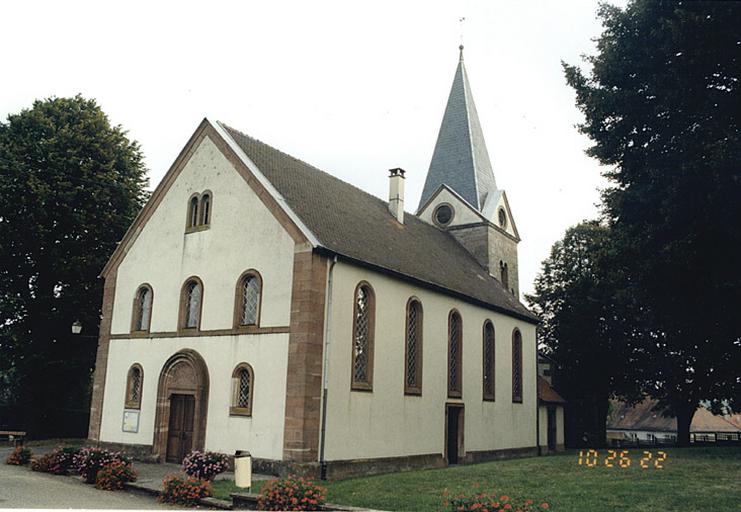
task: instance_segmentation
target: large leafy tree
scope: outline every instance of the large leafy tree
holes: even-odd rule
[[[77,97],[35,101],[33,108],[9,116],[6,123],[0,123],[0,381],[3,385],[0,424],[26,428],[33,435],[80,435],[86,432],[91,372],[94,364],[103,286],[97,276],[145,200],[147,180],[141,152],[137,143],[129,140],[120,126],[112,126],[95,101]],[[76,319],[83,323],[82,337],[71,334],[71,325]]]
[[[579,128],[594,141],[588,153],[611,168],[606,174],[613,184],[604,194],[605,212],[610,223],[621,262],[628,271],[632,292],[644,308],[642,364],[650,378],[646,383],[650,394],[667,405],[678,420],[679,442],[689,443],[689,425],[699,402],[710,399],[715,406],[741,407],[739,396],[741,368],[741,271],[741,32],[741,5],[736,2],[690,2],[633,0],[624,10],[604,4],[599,13],[604,27],[595,56],[588,58],[589,72],[565,64],[566,81],[576,91],[576,102],[586,118]]]
[[[555,243],[535,282],[535,293],[526,299],[541,317],[542,323],[538,331],[538,340],[544,352],[556,362],[558,370],[554,378],[557,387],[567,400],[566,429],[567,443],[572,446],[586,443],[593,446],[605,444],[605,429],[609,398],[615,394],[632,400],[639,392],[637,383],[641,381],[640,369],[635,366],[632,351],[632,329],[625,316],[631,307],[631,301],[624,285],[624,276],[616,264],[609,228],[597,221],[586,221],[567,230],[563,239]]]

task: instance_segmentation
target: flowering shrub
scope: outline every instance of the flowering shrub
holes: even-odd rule
[[[66,475],[74,469],[74,462],[75,458],[80,452],[80,448],[76,447],[69,447],[59,446],[51,454],[48,470],[51,473],[58,475]]]
[[[115,460],[130,464],[132,460],[118,452],[111,452],[102,448],[90,447],[82,447],[79,451],[73,458],[74,469],[84,478],[86,483],[95,483],[98,471]]]
[[[52,462],[53,457],[53,453],[49,453],[41,456],[32,458],[30,462],[30,466],[32,471],[45,472],[50,472],[50,466]]]
[[[185,505],[197,505],[199,499],[211,496],[211,487],[210,482],[191,478],[184,478],[179,475],[168,475],[163,481],[163,490],[158,499],[163,502]]]
[[[482,493],[468,494],[462,493],[453,497],[449,497],[447,490],[443,493],[443,505],[444,509],[450,512],[496,512],[500,511],[519,512],[541,512],[550,509],[550,504],[543,502],[536,504],[532,499],[524,500],[519,500],[513,499],[506,495],[498,495],[495,493]]]
[[[215,452],[204,452],[193,450],[183,461],[183,471],[189,476],[195,479],[211,481],[219,474],[225,471],[228,467],[228,455]]]
[[[118,490],[123,489],[124,483],[136,481],[137,475],[130,462],[128,463],[121,460],[115,460],[104,466],[97,473],[95,487],[104,490]]]
[[[28,448],[17,447],[6,459],[6,464],[11,465],[24,465],[28,464],[31,459],[32,453],[30,449]]]
[[[303,478],[290,478],[270,481],[262,487],[258,505],[259,510],[278,511],[309,511],[320,510],[326,499],[326,489]]]

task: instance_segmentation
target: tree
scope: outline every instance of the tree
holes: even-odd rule
[[[604,27],[595,56],[586,59],[592,70],[587,74],[577,67],[564,64],[567,82],[576,92],[576,103],[586,119],[578,128],[595,143],[587,152],[612,169],[605,174],[613,184],[604,194],[605,212],[614,235],[617,252],[630,277],[631,292],[643,306],[642,367],[651,378],[646,382],[649,393],[669,406],[678,420],[678,438],[681,444],[689,444],[689,425],[700,400],[712,400],[717,411],[722,406],[741,407],[741,328],[737,319],[741,306],[741,199],[741,37],[741,5],[734,2],[681,2],[634,0],[624,10],[604,4],[599,12]]]
[[[625,315],[631,302],[624,291],[622,274],[615,264],[609,229],[597,221],[586,221],[567,230],[564,238],[553,245],[550,257],[543,262],[542,270],[535,280],[535,295],[525,297],[543,321],[538,331],[538,340],[545,353],[558,364],[554,383],[567,400],[567,441],[572,446],[581,444],[582,436],[586,433],[591,446],[604,445],[606,438],[606,421],[608,410],[608,400],[612,395],[634,398],[638,391],[636,384],[641,379],[632,357],[631,331]]]
[[[84,434],[86,430],[91,376],[95,357],[102,296],[102,283],[97,276],[147,197],[145,169],[138,144],[129,140],[120,126],[113,127],[94,100],[78,97],[35,101],[33,108],[8,116],[7,123],[0,123],[0,377],[6,384],[6,391],[0,398],[5,401],[6,416],[0,422],[25,428],[34,436]],[[82,337],[71,335],[71,325],[76,319],[83,323]]]

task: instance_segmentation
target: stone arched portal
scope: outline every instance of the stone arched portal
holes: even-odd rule
[[[205,445],[205,439],[209,390],[209,374],[204,360],[195,350],[186,349],[178,352],[169,358],[165,363],[160,374],[158,386],[153,445],[154,455],[161,461],[180,462],[183,456],[192,449],[203,450]]]

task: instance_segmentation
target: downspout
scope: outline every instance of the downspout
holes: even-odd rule
[[[324,337],[324,347],[323,352],[324,356],[323,369],[322,411],[321,416],[320,445],[319,459],[320,465],[320,478],[325,481],[327,477],[327,464],[325,458],[325,447],[326,429],[327,407],[328,385],[329,353],[332,311],[332,299],[333,271],[338,259],[336,254],[330,263],[328,273],[326,299],[325,300],[326,307]]]
[[[536,331],[535,350],[535,397],[536,419],[536,438],[537,454],[538,456],[542,455],[541,450],[539,435],[539,407],[538,386],[539,364],[539,357],[537,343],[537,333]]]

